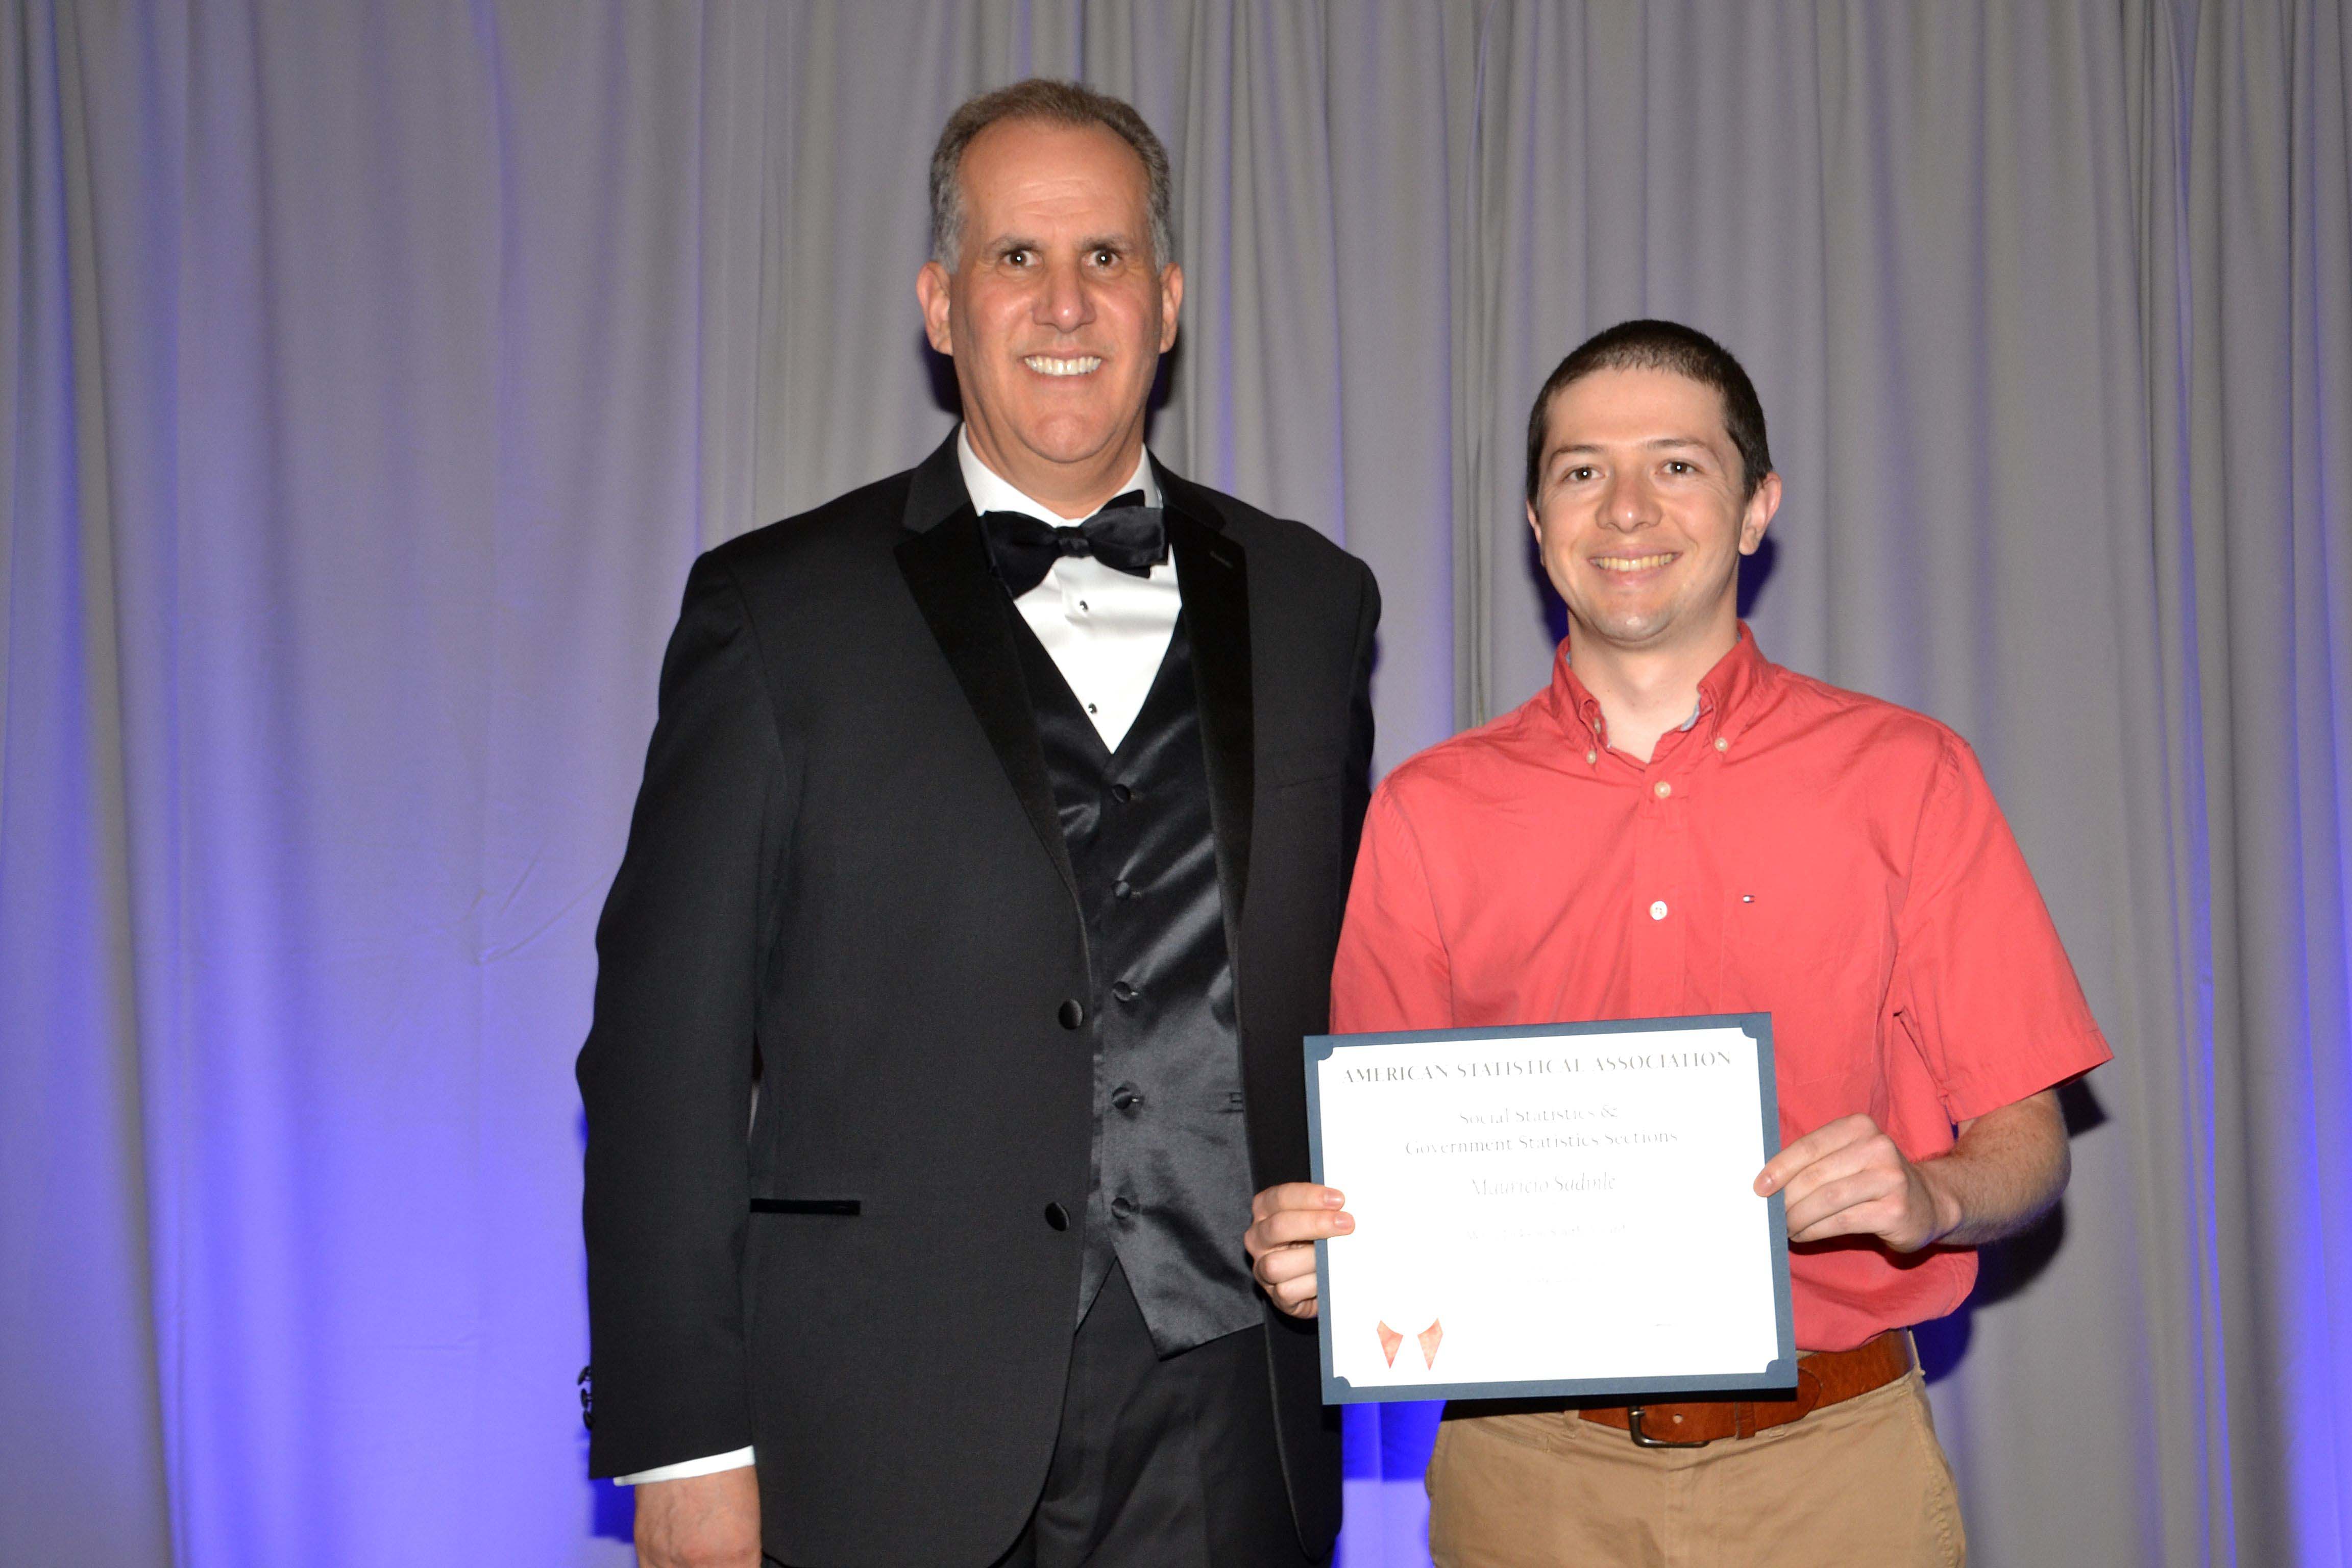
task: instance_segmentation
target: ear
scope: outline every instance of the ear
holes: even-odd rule
[[[950,330],[950,275],[937,260],[930,260],[922,265],[917,279],[917,291],[929,343],[936,352],[952,358],[954,353]]]
[[[1542,536],[1539,519],[1535,504],[1531,501],[1524,503],[1524,511],[1529,527],[1540,545]]]
[[[1782,494],[1781,481],[1777,472],[1769,472],[1759,482],[1755,492],[1747,501],[1741,523],[1738,548],[1742,555],[1752,555],[1759,546],[1769,527],[1780,506]]]
[[[1161,269],[1160,279],[1162,322],[1159,351],[1164,354],[1173,346],[1178,332],[1178,319],[1184,290],[1184,283],[1181,266],[1171,262]]]

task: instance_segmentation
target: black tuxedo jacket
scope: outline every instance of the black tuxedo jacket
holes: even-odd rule
[[[1014,645],[1019,615],[991,570],[950,439],[920,466],[711,551],[695,564],[662,673],[660,710],[625,854],[600,922],[593,1025],[577,1067],[588,1120],[584,1206],[594,1383],[592,1469],[604,1477],[757,1444],[766,1551],[797,1565],[985,1564],[1011,1544],[1039,1494],[1056,1432],[1076,1316],[1092,1130],[1092,1052],[1076,1021],[1098,1005],[1071,869]],[[1366,799],[1371,731],[1368,688],[1379,599],[1370,571],[1314,532],[1158,470],[1192,645],[1237,1000],[1253,1188],[1308,1176],[1301,1037],[1326,1028],[1329,970]],[[1321,1405],[1314,1330],[1267,1310],[1270,1377],[1297,1531],[1310,1553],[1328,1549],[1339,1519],[1337,1418]]]

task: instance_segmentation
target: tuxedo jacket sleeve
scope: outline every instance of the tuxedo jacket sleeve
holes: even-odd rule
[[[721,555],[697,562],[662,669],[659,710],[625,856],[599,924],[594,1026],[578,1066],[584,1100],[593,1109],[585,1172],[592,1317],[614,1324],[615,1334],[596,1347],[596,1395],[613,1416],[593,1455],[599,1474],[617,1474],[751,1445],[740,1269],[748,1218],[749,1164],[741,1131],[750,1113],[761,933],[770,929],[771,849],[790,828],[792,789],[741,593]]]

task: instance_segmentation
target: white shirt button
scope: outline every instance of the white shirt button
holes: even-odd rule
[[[1650,917],[1654,921],[1663,921],[1668,915],[1668,906],[1664,900],[1653,901],[1649,908]]]
[[[1667,798],[1672,794],[1672,786],[1670,783],[1664,781],[1659,781],[1654,787],[1654,792],[1657,798],[1664,799]]]
[[[1728,751],[1728,739],[1718,736],[1714,742],[1715,747],[1719,752]]]
[[[1589,765],[1597,764],[1598,750],[1587,750],[1586,760]]]

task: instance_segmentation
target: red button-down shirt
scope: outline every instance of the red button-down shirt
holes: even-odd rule
[[[2110,1058],[2023,858],[1967,743],[1933,719],[1790,672],[1764,659],[1743,625],[1739,643],[1704,679],[1696,722],[1663,736],[1648,765],[1607,747],[1601,712],[1560,649],[1551,686],[1512,713],[1418,754],[1391,773],[1372,799],[1334,972],[1332,1026],[1340,1033],[1759,1011],[1772,1014],[1779,1114],[1784,1142],[1851,1112],[1868,1112],[1915,1161],[1951,1148],[1957,1123],[2017,1101]],[[1975,1252],[1940,1247],[1904,1258],[1854,1237],[1790,1248],[1795,1339],[1806,1350],[1838,1350],[1954,1310],[1975,1282]]]

